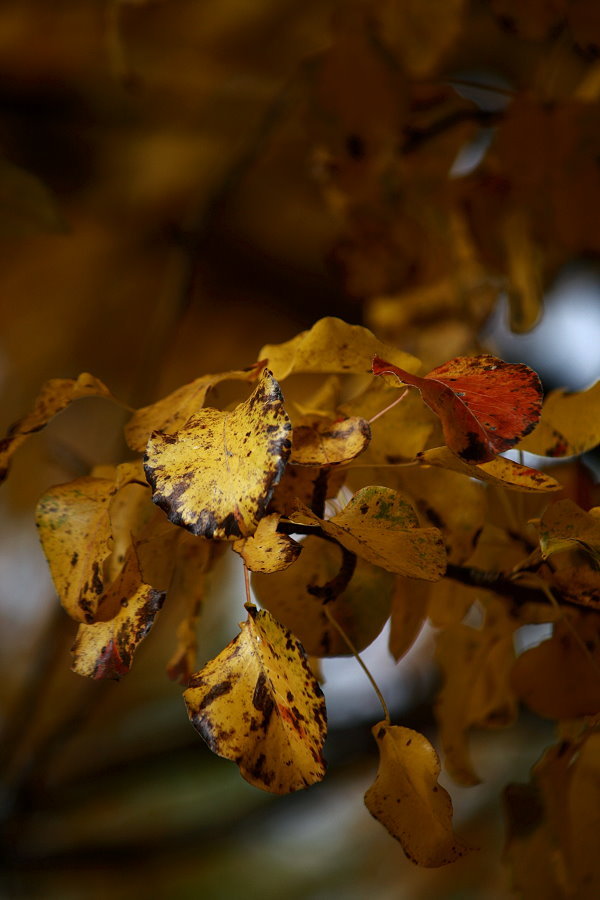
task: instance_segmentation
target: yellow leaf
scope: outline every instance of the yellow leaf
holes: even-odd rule
[[[13,454],[28,437],[44,428],[53,417],[75,400],[86,397],[104,397],[114,399],[106,386],[98,379],[87,373],[82,373],[75,379],[52,379],[45,383],[30,412],[11,426],[5,438],[0,441],[0,483],[6,478],[10,461]]]
[[[326,731],[325,702],[320,688],[310,669],[303,649],[297,639],[267,612],[249,607],[247,621],[240,624],[241,632],[219,655],[193,676],[184,696],[191,722],[214,752],[237,763],[244,778],[252,784],[270,792],[282,794],[301,789],[321,780],[326,772],[322,752]]]
[[[107,620],[79,626],[73,649],[73,670],[78,674],[96,679],[110,678],[117,680],[129,671],[133,656],[139,644],[149,632],[164,602],[165,592],[157,591],[142,581],[138,560],[132,546],[126,558],[121,572],[103,596],[99,616],[110,616]]]
[[[359,417],[352,417],[339,422],[319,422],[312,425],[299,425],[294,427],[292,451],[290,459],[291,464],[316,467],[338,465],[349,461],[361,454],[368,447],[371,437],[371,431],[368,422]]]
[[[341,552],[336,546],[317,537],[309,536],[302,543],[302,554],[295,566],[275,575],[253,575],[252,584],[260,604],[271,612],[275,618],[297,635],[308,654],[316,657],[350,655],[351,651],[325,613],[322,599],[309,592],[310,586],[322,586],[332,580],[340,570]],[[389,616],[390,602],[394,584],[393,575],[360,559],[349,583],[340,596],[328,602],[328,607],[335,621],[341,625],[359,652],[369,645],[380,632]]]
[[[413,645],[421,630],[427,616],[431,584],[397,576],[392,602],[389,644],[390,652],[396,661],[400,660]]]
[[[111,552],[111,525],[109,511],[109,504],[115,492],[115,484],[113,480],[84,477],[68,483],[53,487],[41,497],[36,510],[36,522],[44,553],[48,561],[54,584],[61,603],[70,616],[80,622],[93,622],[105,587],[103,567]]]
[[[125,435],[129,448],[142,454],[153,431],[171,432],[176,431],[184,425],[192,415],[200,411],[204,404],[208,391],[216,385],[227,380],[254,381],[261,370],[258,363],[245,370],[234,370],[214,375],[205,375],[188,384],[182,386],[154,404],[138,409],[125,427]]]
[[[301,333],[287,342],[277,345],[266,345],[260,350],[259,359],[265,359],[276,378],[280,381],[292,373],[371,374],[371,360],[374,355],[379,355],[410,372],[416,372],[421,365],[415,357],[382,344],[370,331],[361,326],[350,325],[337,318],[328,317],[320,320],[309,330]]]
[[[446,568],[446,556],[441,535],[437,528],[420,528],[417,516],[408,499],[390,488],[369,486],[357,492],[341,513],[327,520],[321,520],[306,508],[293,517],[295,521],[319,524],[325,532],[358,556],[391,572],[431,581],[441,578]]]
[[[518,445],[520,449],[543,456],[558,457],[583,454],[600,444],[600,381],[584,391],[570,393],[563,389],[552,391],[545,400],[540,421],[534,430]]]
[[[521,465],[503,457],[497,457],[489,462],[477,465],[470,465],[463,462],[448,447],[439,447],[427,450],[419,454],[418,459],[422,465],[431,465],[449,469],[481,480],[496,485],[500,485],[512,490],[527,492],[543,491],[547,492],[561,490],[562,486],[552,477],[540,471]]]
[[[303,547],[287,535],[277,533],[277,529],[281,516],[276,513],[265,517],[259,522],[256,532],[252,537],[236,541],[233,545],[233,549],[239,553],[248,569],[254,572],[269,573],[274,573],[285,569],[295,562]]]
[[[465,854],[468,848],[457,839],[452,829],[452,803],[449,795],[438,783],[440,764],[436,751],[423,735],[410,729],[381,722],[372,729],[380,754],[380,761],[376,779],[365,795],[365,804],[369,810],[401,844],[407,857],[420,866],[435,867],[451,863]]]
[[[269,370],[264,370],[254,391],[248,399],[229,413],[207,408],[190,418],[184,427],[172,435],[157,432],[149,439],[145,460],[146,476],[153,489],[153,501],[165,511],[170,521],[204,537],[231,540],[252,535],[266,510],[274,487],[280,479],[289,455],[291,444],[289,437],[291,425],[285,411],[279,386]]]
[[[561,550],[570,549],[578,545],[590,555],[596,562],[600,564],[600,509],[593,510],[586,512],[569,499],[565,499],[550,505],[543,514],[540,521],[540,544],[544,558],[548,558],[552,554]]]

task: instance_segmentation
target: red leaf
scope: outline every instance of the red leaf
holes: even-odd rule
[[[372,368],[374,375],[395,374],[401,382],[418,388],[425,402],[440,418],[447,446],[468,464],[480,464],[491,460],[517,443],[535,427],[541,414],[542,392],[540,380],[536,373],[526,365],[507,363],[489,354],[475,357],[458,357],[438,367],[424,377],[415,376],[378,357],[373,358]]]

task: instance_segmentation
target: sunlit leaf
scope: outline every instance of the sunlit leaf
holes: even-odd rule
[[[425,466],[431,465],[449,469],[489,483],[516,491],[533,492],[548,492],[561,490],[561,486],[556,479],[543,472],[517,463],[503,457],[499,457],[483,464],[471,465],[463,462],[447,447],[431,448],[419,454],[418,461]]]
[[[443,575],[446,565],[446,556],[441,535],[437,527],[421,528],[415,512],[409,500],[390,488],[371,486],[358,491],[340,513],[327,520],[321,520],[307,509],[294,516],[295,521],[320,524],[324,531],[352,552],[372,563],[394,573],[434,581]]]
[[[525,365],[507,363],[488,354],[476,357],[458,357],[438,367],[423,378],[405,371],[377,356],[373,358],[373,371],[375,375],[394,374],[401,382],[418,388],[424,401],[440,417],[447,446],[468,464],[487,463],[500,453],[509,449],[533,429],[540,416],[542,396],[541,384],[536,373]]]
[[[302,543],[302,555],[296,563],[285,571],[275,575],[253,575],[252,585],[260,604],[269,610],[275,618],[297,635],[308,654],[316,657],[350,655],[351,651],[325,612],[322,598],[310,592],[310,587],[325,585],[335,577],[341,566],[341,551],[331,543],[310,535]],[[391,598],[394,587],[394,578],[390,573],[359,559],[349,584],[338,597],[328,602],[327,606],[335,621],[339,623],[359,652],[369,645],[379,634],[389,616]]]
[[[52,379],[46,382],[35,401],[32,411],[11,426],[5,438],[0,441],[0,482],[6,478],[10,461],[13,454],[28,437],[44,428],[53,417],[75,400],[85,397],[113,397],[107,387],[98,379],[87,373],[83,373],[76,379]]]
[[[234,370],[214,375],[206,375],[178,388],[162,399],[155,403],[137,410],[125,427],[125,435],[129,447],[137,452],[143,453],[152,432],[157,431],[172,433],[182,427],[190,417],[202,409],[208,391],[216,385],[227,380],[253,381],[259,376],[262,366],[258,363],[245,370]]]
[[[239,553],[248,569],[254,572],[267,573],[273,573],[285,569],[295,562],[303,548],[301,545],[288,536],[277,532],[277,527],[281,518],[280,514],[272,514],[261,519],[253,536],[236,541],[233,545],[233,549]]]
[[[290,452],[291,444],[289,437],[291,426],[283,405],[283,399],[278,385],[269,370],[263,370],[259,383],[249,398],[229,414],[208,408],[191,417],[183,428],[173,434],[155,433],[149,441],[145,458],[146,475],[153,490],[153,501],[165,511],[171,522],[203,537],[232,540],[252,535],[266,510],[274,487],[281,477]]]
[[[303,372],[342,374],[368,374],[371,370],[371,360],[374,354],[385,353],[392,362],[410,371],[419,368],[418,360],[406,353],[386,346],[376,339],[372,333],[362,326],[350,325],[337,318],[329,317],[320,320],[309,330],[301,333],[287,342],[277,345],[264,345],[259,354],[259,359],[266,359],[275,377],[280,381],[292,373]]]
[[[371,430],[367,421],[359,417],[353,417],[337,422],[319,422],[312,425],[294,426],[292,451],[290,458],[290,464],[306,466],[315,466],[338,465],[351,460],[360,455],[368,447],[371,437]]]
[[[103,596],[99,615],[109,617],[104,621],[80,625],[73,648],[73,670],[78,674],[96,679],[118,679],[129,671],[133,656],[138,646],[150,630],[165,598],[164,592],[157,591],[143,581],[135,552],[132,548],[125,560],[121,573],[109,587]]]
[[[322,750],[326,734],[326,713],[322,692],[310,669],[303,649],[298,640],[266,611],[259,611],[250,607],[247,622],[241,624],[241,632],[219,655],[193,676],[184,696],[191,722],[214,753],[237,762],[243,777],[252,784],[265,790],[280,794],[296,791],[323,779],[326,770]]]
[[[600,444],[600,381],[586,390],[570,393],[563,389],[552,391],[545,399],[540,422],[532,433],[524,439],[519,448],[542,456],[559,457],[582,454]]]
[[[369,810],[401,844],[407,857],[418,865],[432,867],[445,865],[463,856],[468,849],[455,835],[452,828],[452,803],[449,795],[438,782],[440,763],[434,748],[423,735],[411,729],[380,722],[371,729],[380,751],[380,761],[376,779],[365,795],[365,804]]]

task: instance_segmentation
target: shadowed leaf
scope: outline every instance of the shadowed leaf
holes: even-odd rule
[[[350,461],[362,453],[368,447],[371,437],[371,430],[367,421],[358,417],[352,417],[339,422],[329,422],[295,426],[293,433],[293,443],[290,464],[306,466],[316,466],[337,465]]]
[[[193,676],[184,696],[191,722],[214,752],[237,763],[244,778],[252,784],[273,793],[284,794],[301,789],[321,780],[326,772],[322,752],[326,731],[326,712],[322,692],[310,669],[303,649],[297,639],[267,612],[249,607],[247,621],[240,624],[241,632],[219,655]]]
[[[547,396],[542,409],[541,419],[534,431],[521,442],[520,449],[539,455],[559,458],[584,453],[600,444],[600,381],[584,391],[570,393],[563,389],[553,391]]]
[[[183,428],[172,435],[156,432],[149,441],[145,458],[145,472],[153,490],[153,501],[165,511],[170,521],[202,537],[231,540],[252,535],[266,510],[274,487],[280,479],[288,459],[291,445],[289,438],[291,426],[283,405],[283,399],[277,382],[268,370],[264,370],[252,395],[229,414],[208,408],[191,417]]]

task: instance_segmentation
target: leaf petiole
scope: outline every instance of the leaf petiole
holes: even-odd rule
[[[377,419],[390,410],[402,401],[408,393],[409,388],[406,388],[398,398],[397,398],[390,404],[381,410],[368,420],[369,426]]]

